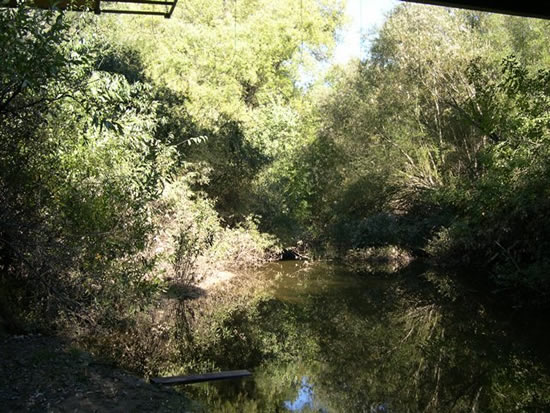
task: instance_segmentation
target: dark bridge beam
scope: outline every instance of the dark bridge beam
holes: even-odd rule
[[[178,0],[30,0],[26,3],[30,6],[41,9],[49,9],[54,7],[60,10],[83,11],[92,11],[96,14],[107,13],[126,14],[164,16],[166,19],[171,17],[177,4]],[[0,7],[18,7],[18,0],[0,0]],[[116,8],[118,3],[123,3],[130,6],[127,8]],[[109,6],[114,4],[113,8],[104,8],[105,4]]]
[[[498,13],[530,17],[534,17],[546,19],[550,19],[550,5],[547,0],[517,0],[513,1],[491,0],[460,0],[456,1],[450,0],[445,1],[429,0],[400,0],[403,1],[457,8],[461,8],[484,11]]]

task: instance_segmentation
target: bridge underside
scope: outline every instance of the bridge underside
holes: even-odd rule
[[[535,0],[512,1],[508,2],[500,0],[460,0],[456,1],[450,0],[445,1],[429,0],[401,0],[403,1],[449,7],[469,9],[528,17],[534,17],[546,19],[550,19],[550,5],[547,1]]]
[[[54,5],[57,9],[88,10],[93,11],[97,14],[108,13],[154,15],[170,18],[173,12],[178,0],[58,0],[32,0],[28,2],[38,8],[48,9]],[[550,5],[544,5],[545,1],[538,0],[527,0],[511,2],[505,2],[501,0],[449,0],[445,1],[431,0],[400,0],[404,1],[424,4],[484,11],[530,17],[550,19]],[[18,0],[9,0],[3,6],[17,7]],[[351,1],[362,1],[360,0],[347,0]]]

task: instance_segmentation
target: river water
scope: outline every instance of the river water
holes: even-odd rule
[[[456,278],[419,266],[393,272],[383,268],[355,268],[332,264],[288,261],[270,264],[254,275],[270,282],[265,285],[265,298],[254,312],[254,317],[246,317],[230,328],[242,328],[245,321],[248,334],[257,334],[256,343],[269,349],[257,361],[241,360],[253,365],[233,365],[234,369],[250,368],[253,378],[224,382],[188,386],[183,390],[193,399],[199,401],[203,411],[224,412],[445,412],[550,412],[550,371],[547,324],[522,321],[511,312],[504,313],[475,289],[458,284]]]

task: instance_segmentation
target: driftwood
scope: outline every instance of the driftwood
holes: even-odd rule
[[[211,381],[233,379],[241,378],[250,376],[253,374],[247,370],[237,370],[233,371],[217,372],[212,373],[200,374],[183,376],[161,377],[150,378],[150,382],[157,384],[170,385],[184,384],[188,384]]]

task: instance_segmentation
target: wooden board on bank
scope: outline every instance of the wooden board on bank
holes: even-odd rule
[[[150,378],[151,383],[169,385],[188,384],[211,381],[234,379],[251,376],[253,374],[247,370],[236,370],[232,371],[228,371],[191,375],[183,376],[161,377]]]

